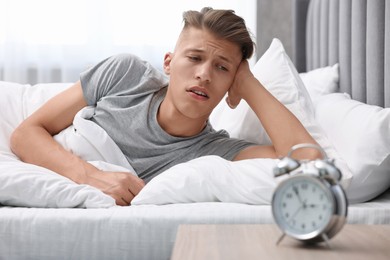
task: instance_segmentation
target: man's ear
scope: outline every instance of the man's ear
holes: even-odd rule
[[[174,55],[170,52],[169,52],[165,54],[164,59],[164,64],[163,69],[164,67],[164,72],[168,75],[170,75],[170,64],[172,60],[172,55]]]

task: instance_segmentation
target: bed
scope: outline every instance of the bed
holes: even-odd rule
[[[265,224],[274,223],[269,203],[274,188],[278,182],[271,173],[277,159],[255,159],[234,163],[212,156],[201,158],[173,167],[150,181],[129,207],[116,206],[112,199],[94,188],[76,184],[45,169],[20,162],[9,148],[9,136],[18,123],[49,98],[70,85],[66,83],[40,84],[32,86],[0,81],[0,129],[0,259],[170,259],[178,226],[182,224]],[[384,1],[311,0],[294,0],[293,5],[294,46],[292,60],[286,53],[281,42],[276,38],[253,68],[254,73],[268,89],[296,115],[343,172],[342,181],[350,201],[347,222],[351,224],[390,224],[390,50],[390,5]],[[88,124],[88,116],[94,108],[88,108],[77,115],[72,126],[56,136],[56,140],[80,156],[102,168],[129,170],[131,166],[126,163],[115,145],[100,129]],[[218,106],[210,118],[215,128],[224,128],[233,136],[266,144],[269,139],[247,104],[242,101],[236,110],[230,110],[223,102]]]

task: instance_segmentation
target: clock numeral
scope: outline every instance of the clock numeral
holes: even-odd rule
[[[302,182],[301,187],[303,190],[307,190],[308,186],[308,184],[307,183],[303,183]]]
[[[315,228],[317,226],[316,222],[313,221],[312,223],[312,227]]]
[[[287,205],[284,201],[284,203],[282,203],[282,207],[285,208],[287,207]]]
[[[289,200],[290,199],[293,197],[292,193],[287,193],[286,196]]]
[[[285,217],[288,218],[290,217],[288,216],[290,216],[288,212],[286,214],[285,212]]]
[[[306,227],[305,223],[302,223],[301,226],[302,229],[305,229]]]

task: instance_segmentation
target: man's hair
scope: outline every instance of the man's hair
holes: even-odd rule
[[[184,25],[183,30],[190,27],[194,27],[200,29],[207,29],[216,36],[238,45],[240,47],[242,55],[242,59],[247,59],[251,57],[254,51],[254,47],[255,45],[247,28],[244,19],[236,15],[233,10],[217,10],[209,7],[205,7],[200,11],[187,11],[183,13],[183,17]]]

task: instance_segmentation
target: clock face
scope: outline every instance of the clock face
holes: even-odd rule
[[[272,202],[272,206],[274,217],[277,223],[285,233],[299,239],[310,239],[316,236],[326,228],[331,220],[334,210],[334,199],[329,189],[324,182],[313,176],[297,175],[283,181],[275,191]]]

